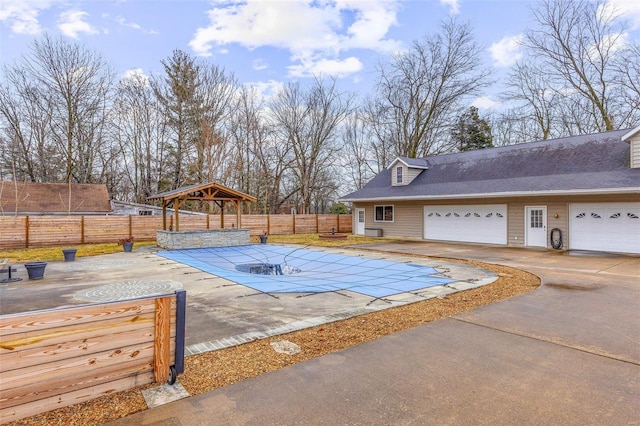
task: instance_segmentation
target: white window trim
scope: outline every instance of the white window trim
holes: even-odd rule
[[[387,204],[385,205],[374,205],[374,210],[373,214],[374,218],[374,222],[383,223],[393,223],[395,220],[395,208],[393,204]],[[383,219],[384,217],[384,209],[387,207],[391,207],[392,211],[392,220],[378,220],[377,217],[377,210],[379,207],[383,209]]]
[[[397,166],[396,169],[396,183],[398,184],[402,184],[404,179],[404,168],[401,166]]]

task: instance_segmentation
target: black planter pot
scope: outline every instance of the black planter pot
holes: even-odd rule
[[[38,280],[43,278],[45,269],[47,262],[33,262],[29,263],[25,263],[25,268],[27,269],[28,275],[30,280]]]
[[[260,240],[261,244],[266,244],[267,242],[267,238],[269,237],[265,236],[260,236]]]
[[[63,254],[64,256],[64,260],[65,262],[70,261],[74,261],[76,255],[77,249],[62,249]]]
[[[127,242],[122,244],[124,252],[132,252],[133,244],[133,242]]]

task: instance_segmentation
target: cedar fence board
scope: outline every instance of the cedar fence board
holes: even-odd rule
[[[132,236],[138,241],[155,240],[157,230],[162,229],[162,216],[48,216],[0,216],[0,249],[33,248],[60,245],[74,245],[86,243],[115,243],[120,239]],[[262,235],[266,232],[272,235],[327,233],[334,227],[338,233],[352,233],[352,215],[320,215],[310,214],[308,215],[241,215],[241,228],[249,229],[252,236]],[[194,230],[221,229],[221,218],[219,214],[212,215],[184,216],[180,217],[180,230],[185,231]],[[237,215],[227,214],[224,218],[224,228],[238,228]],[[167,218],[167,226],[175,226],[173,215]]]
[[[167,377],[169,367],[175,362],[177,298],[174,294],[130,300],[30,312],[0,316],[0,423],[16,420],[43,412],[92,399],[110,393],[125,390],[133,386],[151,383],[158,377]],[[158,314],[161,310],[162,332],[158,331]],[[159,375],[157,368],[167,369]],[[156,353],[159,347],[163,354]]]

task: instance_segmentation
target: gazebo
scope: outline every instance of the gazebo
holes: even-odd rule
[[[147,198],[148,201],[160,201],[162,205],[163,229],[158,231],[157,241],[159,246],[167,248],[215,247],[220,246],[249,244],[249,230],[235,229],[224,229],[224,209],[225,203],[231,203],[235,206],[237,217],[237,222],[240,226],[241,207],[242,201],[255,202],[256,198],[211,181],[210,183],[196,184],[153,195]],[[187,201],[213,202],[220,207],[220,224],[222,229],[202,231],[180,231],[179,224],[179,209]],[[168,207],[174,208],[174,224],[172,232],[167,231],[167,216],[166,212]]]

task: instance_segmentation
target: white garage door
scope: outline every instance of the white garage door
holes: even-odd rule
[[[572,203],[570,207],[569,248],[573,249],[631,253],[640,253],[640,203]]]
[[[507,244],[507,206],[502,204],[490,205],[448,206],[424,206],[424,239],[436,240],[498,244]]]

